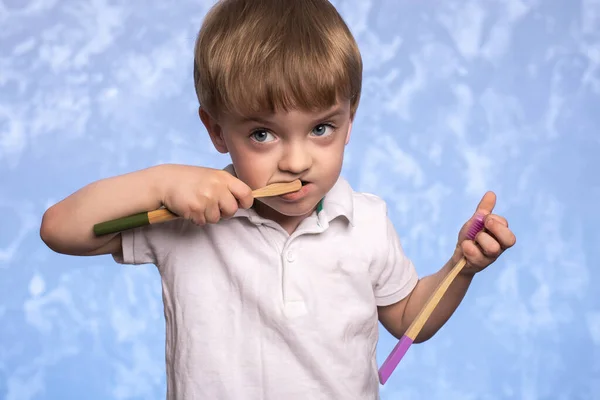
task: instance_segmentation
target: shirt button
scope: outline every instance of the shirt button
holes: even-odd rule
[[[290,250],[290,251],[287,252],[286,257],[287,261],[291,263],[295,261],[295,256],[294,252]]]

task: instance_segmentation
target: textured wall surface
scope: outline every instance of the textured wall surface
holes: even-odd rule
[[[334,1],[359,41],[365,61],[364,90],[343,173],[356,189],[376,193],[387,200],[405,249],[423,275],[439,269],[451,254],[459,227],[470,216],[483,193],[490,188],[498,194],[497,212],[507,217],[518,238],[518,245],[477,278],[459,311],[431,341],[411,349],[381,393],[383,399],[527,399],[600,399],[600,282],[599,261],[600,145],[600,2],[596,0],[458,0]],[[161,399],[165,396],[164,329],[159,275],[153,266],[119,267],[110,257],[76,258],[54,254],[39,240],[39,221],[46,207],[93,180],[167,161],[221,167],[229,160],[214,151],[197,117],[191,70],[194,35],[212,1],[41,0],[0,0],[0,343],[0,398],[10,400],[49,399]],[[380,364],[396,342],[382,329],[378,354]]]

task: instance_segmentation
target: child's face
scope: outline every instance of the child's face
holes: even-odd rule
[[[283,216],[303,216],[312,212],[319,201],[335,184],[341,171],[345,145],[349,142],[352,121],[349,102],[345,101],[321,112],[294,111],[255,115],[247,119],[228,117],[222,118],[217,122],[201,110],[201,116],[217,150],[223,153],[229,152],[238,178],[250,186],[253,190],[277,182],[286,182],[298,179],[303,181],[303,187],[299,192],[288,195],[260,199],[264,203]]]

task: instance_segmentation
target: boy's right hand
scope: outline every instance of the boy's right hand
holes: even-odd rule
[[[164,165],[164,172],[161,184],[161,200],[163,205],[172,212],[199,225],[210,223],[216,223],[220,220],[232,217],[240,207],[246,209],[251,207],[254,200],[251,188],[246,184],[226,171],[202,167],[183,165],[170,165]]]
[[[221,219],[233,216],[239,207],[248,208],[254,203],[251,189],[243,182],[226,171],[187,165],[165,164],[126,174],[100,180],[87,185],[51,207],[44,214],[40,230],[41,239],[54,251],[65,254],[80,255],[94,255],[120,252],[121,247],[120,234],[97,236],[93,232],[93,226],[98,223],[142,212],[155,210],[164,205],[172,212],[197,224],[216,223]]]

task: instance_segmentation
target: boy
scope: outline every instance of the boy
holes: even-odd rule
[[[475,273],[492,262],[516,241],[504,218],[490,214],[496,200],[492,192],[485,195],[476,212],[486,214],[486,229],[474,241],[464,240],[469,222],[460,231],[455,252],[440,272],[419,280],[411,261],[405,256],[382,199],[354,191],[340,175],[344,153],[360,98],[362,62],[355,40],[335,8],[325,0],[224,0],[215,5],[205,18],[195,48],[194,79],[200,105],[198,113],[217,151],[231,155],[232,165],[223,170],[181,165],[162,165],[92,183],[47,210],[41,225],[41,237],[53,251],[74,255],[111,254],[117,262],[127,264],[155,263],[161,274],[166,325],[167,398],[172,399],[378,399],[377,351],[378,322],[399,339],[439,282],[464,253],[469,264],[453,284],[416,341],[426,341],[447,321],[462,299]],[[164,206],[183,218],[104,237],[93,237],[92,226],[99,222]],[[251,190],[276,182],[284,182],[301,179],[303,188],[292,194],[254,201]]]

